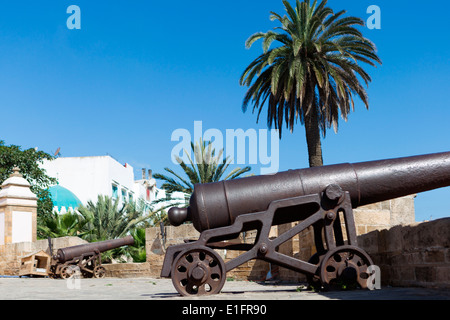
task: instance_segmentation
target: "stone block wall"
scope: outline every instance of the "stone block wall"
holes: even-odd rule
[[[379,230],[392,227],[392,226],[406,224],[414,223],[415,221],[414,199],[416,195],[411,195],[403,197],[372,204],[360,207],[353,210],[358,235],[367,233],[375,230]]]
[[[441,288],[450,288],[450,218],[444,218],[427,222],[408,224],[410,225],[400,225],[387,229],[373,231],[358,237],[358,244],[367,251],[372,258],[375,265],[379,266],[381,270],[381,281],[383,285],[400,286],[411,286]]]
[[[106,277],[121,278],[139,278],[154,277],[151,271],[150,263],[148,261],[144,263],[122,263],[102,264],[106,271]]]

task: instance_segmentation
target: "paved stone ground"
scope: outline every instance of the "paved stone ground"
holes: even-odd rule
[[[419,288],[400,288],[384,287],[380,290],[372,290],[338,291],[317,293],[307,290],[297,290],[300,285],[283,283],[275,284],[267,284],[245,281],[227,281],[220,294],[211,296],[191,297],[181,297],[174,288],[170,279],[135,278],[131,279],[119,279],[115,278],[95,279],[61,280],[42,278],[0,278],[0,300],[143,300],[284,300],[450,300],[450,290],[442,290]]]

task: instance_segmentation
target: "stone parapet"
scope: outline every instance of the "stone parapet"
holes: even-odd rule
[[[144,263],[128,263],[106,264],[102,264],[106,271],[106,277],[123,278],[134,278],[149,277],[153,277],[151,271],[151,267],[149,261]]]
[[[380,267],[382,284],[394,286],[412,286],[436,288],[450,288],[450,218],[444,218],[427,222],[415,223],[408,225],[401,225],[386,229],[374,231],[360,236],[358,239],[358,244],[369,253],[373,260],[374,264]]]

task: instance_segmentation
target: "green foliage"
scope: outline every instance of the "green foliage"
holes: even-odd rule
[[[223,157],[223,149],[220,150],[216,157],[216,152],[212,145],[211,141],[206,142],[201,140],[194,145],[191,141],[191,149],[194,155],[194,162],[186,149],[184,151],[188,158],[190,164],[186,164],[178,155],[176,158],[186,177],[180,175],[170,168],[164,168],[164,170],[171,174],[173,177],[158,173],[154,174],[154,178],[165,181],[161,187],[170,194],[174,192],[184,192],[188,200],[194,189],[194,185],[198,183],[207,183],[237,178],[241,176],[252,169],[249,166],[242,168],[237,167],[232,170],[224,177],[225,173],[232,161],[228,158]]]
[[[86,206],[83,205],[78,207],[75,212],[68,212],[64,214],[60,214],[53,212],[48,217],[44,218],[38,228],[40,238],[72,236],[77,236],[89,242],[95,242],[126,237],[129,233],[135,238],[135,244],[132,246],[121,247],[102,253],[102,261],[109,262],[113,259],[119,259],[123,257],[131,257],[136,262],[143,262],[146,260],[145,249],[145,228],[152,226],[156,216],[162,209],[153,211],[146,211],[142,200],[139,204],[129,203],[119,206],[119,201],[106,196],[99,195],[96,203],[89,201]]]
[[[134,212],[133,214],[138,216],[144,213],[148,213],[145,220],[139,225],[139,228],[144,228],[153,227],[157,225],[161,222],[165,224],[168,223],[168,219],[166,210],[166,207],[160,205],[158,209],[155,208],[160,201],[154,201],[148,206],[143,199],[139,199],[136,203],[127,203],[127,211]]]
[[[119,203],[118,199],[114,200],[107,196],[99,195],[96,203],[89,201],[86,206],[82,205],[76,209],[86,222],[84,226],[83,230],[87,231],[83,237],[86,241],[93,242],[125,237],[131,230],[138,227],[143,224],[148,217],[143,215],[143,212],[136,210],[135,206],[128,204],[119,207]]]
[[[28,181],[35,187],[45,188],[56,183],[56,179],[47,176],[45,170],[38,166],[45,160],[53,160],[54,158],[50,155],[42,151],[37,151],[32,148],[25,150],[21,150],[21,147],[14,145],[6,146],[3,140],[0,140],[0,181],[2,182],[8,178],[13,171],[12,169],[16,166],[20,168],[20,171],[24,177]]]
[[[356,27],[364,25],[364,21],[356,17],[343,17],[345,10],[334,13],[332,9],[326,7],[327,1],[315,2],[297,0],[294,7],[288,1],[282,0],[287,14],[283,16],[271,11],[271,20],[275,20],[280,24],[272,31],[255,33],[247,39],[246,45],[249,49],[257,40],[262,40],[263,53],[247,66],[240,79],[240,84],[249,87],[243,102],[243,112],[247,110],[249,104],[253,104],[253,112],[257,111],[258,119],[267,101],[267,125],[278,129],[281,138],[283,123],[292,132],[297,121],[305,125],[310,159],[316,155],[321,157],[320,131],[325,138],[326,129],[333,127],[337,133],[339,113],[346,122],[350,112],[354,107],[353,95],[359,96],[368,109],[368,95],[359,80],[362,79],[367,86],[372,77],[357,63],[361,62],[373,66],[382,62],[377,55],[375,45],[364,37]],[[269,49],[274,42],[280,46]]]
[[[129,253],[132,258],[134,262],[145,262],[146,260],[145,239],[145,229],[135,229],[131,231],[131,235],[133,236],[135,242],[134,245],[129,248]]]
[[[0,183],[6,180],[13,171],[16,166],[20,168],[20,172],[31,185],[31,191],[37,195],[38,199],[38,205],[37,212],[39,225],[41,222],[41,218],[49,218],[51,215],[53,207],[53,203],[48,188],[50,186],[57,183],[57,179],[47,176],[45,169],[41,169],[39,165],[43,163],[43,160],[53,160],[54,158],[50,155],[42,151],[37,151],[33,148],[22,150],[20,146],[12,145],[6,146],[3,140],[0,140]]]
[[[85,229],[85,225],[87,221],[80,215],[75,212],[68,212],[64,214],[59,214],[56,212],[52,212],[49,216],[42,217],[41,222],[37,227],[40,238],[45,238],[49,237],[53,238],[69,236],[77,236],[82,237],[86,234],[81,231]]]
[[[172,204],[168,205],[163,203],[168,200],[168,199],[158,199],[160,200],[154,200],[150,209],[151,214],[147,218],[145,227],[153,227],[158,226],[161,222],[165,225],[170,225],[170,223],[168,219],[167,210],[168,208],[172,206]],[[151,209],[155,206],[160,203],[164,204],[158,208],[160,209]],[[180,202],[184,202],[186,200],[182,199],[178,199]],[[170,200],[174,200],[174,199],[169,199]],[[177,201],[177,199],[176,198],[175,201]]]
[[[114,239],[126,237],[130,233],[135,241],[134,245],[118,248],[102,253],[102,262],[109,262],[113,259],[119,260],[124,257],[130,257],[136,262],[146,262],[145,245],[145,228],[152,226],[156,216],[163,209],[152,211],[146,211],[142,200],[138,204],[128,203],[119,207],[119,201],[106,196],[99,195],[96,203],[89,201],[86,206],[81,206],[77,208],[75,212],[68,212],[64,214],[60,214],[53,212],[47,217],[43,219],[41,224],[37,226],[41,239],[49,237],[54,238],[70,236],[77,236],[89,242],[94,242]]]

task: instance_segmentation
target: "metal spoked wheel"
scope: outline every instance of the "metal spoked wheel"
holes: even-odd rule
[[[364,289],[368,287],[368,279],[370,275],[368,271],[369,266],[374,265],[371,259],[361,248],[346,245],[338,247],[328,252],[323,258],[320,269],[320,278],[325,289],[352,289],[360,287],[360,288]]]
[[[220,292],[224,284],[226,275],[224,262],[220,256],[213,250],[206,247],[201,247],[187,250],[180,253],[175,259],[171,269],[171,276],[174,287],[182,296],[203,295],[207,295],[216,294]]]
[[[106,275],[106,269],[102,266],[96,266],[93,271],[93,276],[96,278],[104,278]]]
[[[71,267],[69,266],[65,266],[61,268],[60,273],[60,277],[63,279],[67,279],[71,277],[73,273],[73,271]]]

